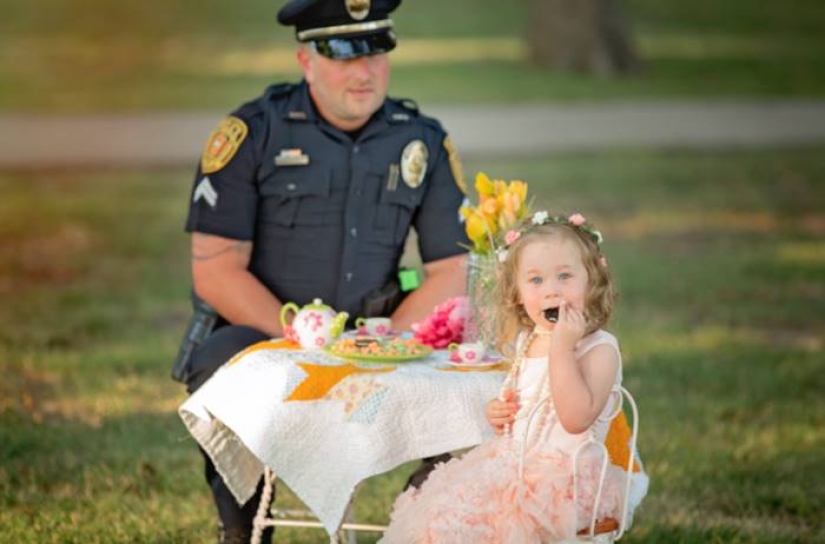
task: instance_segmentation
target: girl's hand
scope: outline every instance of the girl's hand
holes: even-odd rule
[[[586,322],[583,313],[567,303],[564,300],[559,307],[559,316],[554,328],[551,343],[551,352],[566,351],[573,351],[577,342],[583,337],[586,329]]]
[[[497,398],[490,401],[487,406],[486,416],[496,435],[503,435],[505,428],[513,423],[518,407],[515,391],[511,389],[508,389],[503,392],[502,398]]]

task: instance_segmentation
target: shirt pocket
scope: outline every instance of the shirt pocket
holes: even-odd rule
[[[383,187],[380,195],[375,217],[375,233],[378,240],[383,243],[394,245],[403,244],[408,232],[412,218],[421,201],[424,190],[423,185],[412,189],[399,179],[397,184],[393,188]]]
[[[322,165],[311,165],[305,167],[277,170],[261,183],[262,208],[260,212],[262,221],[288,227],[299,225],[323,225],[329,223],[331,213],[329,201],[332,170]]]

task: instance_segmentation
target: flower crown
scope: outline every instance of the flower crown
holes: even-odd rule
[[[505,262],[508,256],[509,251],[509,247],[519,239],[523,233],[530,231],[534,227],[551,224],[568,226],[583,232],[599,247],[604,240],[600,232],[591,225],[581,213],[575,213],[567,217],[561,216],[550,216],[548,211],[536,211],[527,223],[506,232],[503,239],[503,244],[496,248],[497,259],[501,263]]]

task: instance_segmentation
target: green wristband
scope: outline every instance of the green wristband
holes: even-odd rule
[[[417,289],[420,285],[419,275],[417,270],[413,269],[401,268],[398,273],[398,276],[401,292],[408,292]]]

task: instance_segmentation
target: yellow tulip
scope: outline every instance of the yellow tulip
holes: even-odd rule
[[[527,191],[528,187],[526,183],[520,180],[512,180],[509,186],[509,192],[516,194],[520,199],[523,203],[526,199]]]
[[[502,209],[505,210],[514,217],[516,217],[522,206],[523,202],[519,194],[509,191],[502,195]]]
[[[517,196],[510,193],[502,194],[502,205],[501,218],[504,220],[499,222],[502,227],[503,228],[514,225],[518,220],[518,214],[521,204]]]
[[[494,190],[494,195],[499,196],[507,191],[507,183],[502,180],[493,180]]]
[[[488,239],[486,222],[480,214],[475,213],[466,218],[466,222],[465,229],[467,234],[471,241],[475,244],[478,249],[486,243]]]
[[[495,217],[497,214],[499,208],[499,204],[495,198],[486,198],[480,205],[480,209],[482,214],[489,217]]]
[[[485,173],[480,172],[476,175],[475,182],[475,186],[476,190],[480,196],[485,195],[492,195],[494,188],[493,184]]]
[[[473,250],[480,253],[487,253],[492,249],[490,240],[501,230],[510,229],[529,213],[526,202],[528,185],[520,180],[513,180],[509,182],[499,179],[490,179],[483,171],[476,174],[475,187],[478,194],[478,204],[474,206],[464,206],[460,208],[460,213],[466,222],[465,227],[468,236],[473,243]]]

